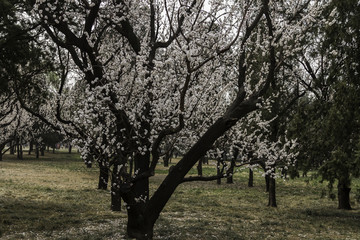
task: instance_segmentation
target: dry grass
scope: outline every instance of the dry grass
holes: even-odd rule
[[[337,202],[321,196],[326,187],[317,180],[302,178],[294,180],[278,180],[278,208],[267,208],[267,195],[264,191],[264,182],[260,173],[255,175],[255,187],[247,188],[247,171],[240,171],[235,176],[235,183],[218,185],[214,182],[192,182],[181,185],[176,191],[161,215],[155,226],[155,239],[294,239],[360,239],[360,204],[354,200],[352,204],[355,209],[351,211],[336,210]],[[97,190],[98,168],[87,169],[76,154],[48,154],[39,160],[24,154],[25,160],[15,160],[13,156],[6,155],[4,161],[0,163],[0,239],[125,239],[126,219],[125,211],[117,213],[109,211],[110,192]],[[159,166],[158,174],[151,179],[151,190],[154,191],[169,169]],[[351,199],[355,199],[356,189],[360,189],[360,183],[357,179],[354,183]],[[205,166],[204,171],[207,175],[215,171],[213,166]]]

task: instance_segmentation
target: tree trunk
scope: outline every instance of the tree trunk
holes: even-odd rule
[[[107,189],[109,174],[109,170],[107,164],[107,163],[102,161],[102,162],[99,163],[100,167],[99,165],[100,171],[98,185],[98,189],[106,190]]]
[[[130,178],[132,176],[134,165],[134,160],[132,155],[129,160],[129,172]]]
[[[340,182],[339,180],[338,189],[338,208],[340,209],[351,210],[350,198],[350,194],[351,188],[348,186],[350,186],[349,181]]]
[[[71,154],[72,150],[72,146],[73,145],[69,144],[68,153]]]
[[[127,230],[128,237],[132,238],[141,239],[152,239],[153,235],[153,227],[156,220],[150,219],[150,215],[146,211],[146,207],[149,200],[149,181],[148,177],[144,177],[135,182],[132,187],[132,191],[121,195],[127,204],[127,213],[128,217]],[[135,154],[134,161],[134,168],[135,172],[138,175],[148,171],[149,170],[150,156],[150,152],[146,152],[145,155]]]
[[[234,169],[236,164],[236,160],[237,158],[239,153],[239,149],[237,148],[234,149],[233,158],[231,160],[230,167],[227,172],[227,182],[228,184],[232,184],[233,183],[233,179]]]
[[[173,168],[165,178],[146,205],[145,210],[128,205],[128,227],[127,229],[129,237],[136,237],[139,239],[151,239],[153,231],[153,227],[161,212],[176,189],[178,185],[182,183],[185,176],[199,160],[201,157],[205,156],[206,152],[212,147],[215,141],[229,129],[236,124],[237,120],[243,118],[247,114],[257,109],[256,105],[257,97],[251,98],[244,101],[244,95],[238,95],[237,99],[232,103],[224,114],[224,116],[217,119],[191,148]],[[126,194],[122,194],[125,202],[129,203],[128,199],[133,192],[134,191],[130,191]],[[137,181],[135,185],[134,188],[139,181]],[[137,236],[138,233],[141,236]]]
[[[173,155],[174,149],[174,148],[170,146],[170,147],[167,148],[166,151],[164,158],[164,167],[168,167],[169,165],[169,161],[171,164],[171,159]]]
[[[17,159],[20,159],[20,149],[19,138],[17,138],[16,141],[16,147]]]
[[[275,178],[271,177],[269,179],[269,199],[268,206],[275,207],[277,207],[276,200],[276,193]]]
[[[217,161],[217,175],[219,178],[217,180],[217,184],[220,185],[221,183],[221,178],[220,177],[221,173],[220,166],[220,162],[221,162],[219,158]]]
[[[153,230],[154,224],[155,222],[150,221],[150,220],[144,211],[143,212],[144,207],[138,207],[132,206],[134,207],[129,207],[127,210],[128,219],[127,228],[127,234],[129,238],[134,238],[138,240],[151,240],[153,237]]]
[[[4,160],[3,159],[3,153],[2,152],[5,147],[5,144],[0,144],[0,161]]]
[[[29,144],[29,148],[28,155],[31,155],[31,153],[33,150],[33,141],[30,141]]]
[[[40,155],[43,156],[44,156],[45,148],[45,146],[41,146],[40,149]]]
[[[203,173],[202,168],[203,159],[201,159],[203,158],[199,159],[197,167],[197,170],[198,176],[202,176]]]
[[[11,141],[10,144],[10,154],[13,155],[15,154],[15,147],[13,141]]]
[[[23,160],[23,148],[22,143],[20,140],[19,154],[19,159]]]
[[[266,187],[265,188],[266,192],[269,192],[270,186],[270,176],[269,175],[265,175],[265,179]]]
[[[52,151],[53,154],[55,154],[55,146],[53,146]]]
[[[16,142],[17,154],[17,159],[18,159],[22,160],[23,159],[22,144],[21,139],[17,138]]]
[[[138,175],[148,171],[149,170],[150,158],[150,152],[147,152],[143,155],[139,154],[135,154],[134,163],[134,169],[137,174]],[[147,178],[142,178],[134,183],[133,190],[134,188],[135,197],[138,198],[140,197],[147,200],[149,199],[149,179]]]
[[[39,157],[39,145],[40,144],[36,143],[36,150],[35,148],[36,155],[36,159],[40,158]]]
[[[114,211],[121,211],[121,194],[120,190],[121,180],[121,175],[120,171],[121,171],[119,164],[115,163],[113,169],[111,183],[111,210]]]
[[[250,167],[249,170],[249,176],[248,183],[248,187],[253,187],[254,186],[253,183],[253,171]]]
[[[163,159],[164,167],[168,167],[169,166],[169,162],[170,156],[169,158],[168,154],[165,154],[164,158]]]

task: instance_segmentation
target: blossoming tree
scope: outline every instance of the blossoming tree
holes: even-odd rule
[[[42,120],[62,132],[71,135],[84,156],[89,155],[100,162],[112,167],[112,193],[115,199],[122,198],[126,204],[128,216],[127,234],[138,239],[152,239],[153,227],[163,208],[179,184],[185,181],[208,180],[205,176],[191,179],[185,177],[188,172],[213,145],[215,141],[249,113],[259,108],[262,101],[270,95],[269,90],[278,80],[278,73],[286,67],[286,63],[301,45],[300,41],[322,5],[319,1],[231,1],[201,1],[191,0],[175,1],[77,0],[60,1],[54,0],[34,0],[32,20],[40,23],[45,33],[42,39],[44,43],[57,48],[57,55],[54,60],[60,65],[59,70],[60,81],[46,117],[36,114]],[[149,178],[154,175],[160,156],[160,148],[167,136],[177,134],[186,136],[187,148],[184,155],[153,194],[149,194]],[[64,90],[65,82],[72,76],[80,76],[81,87],[67,94]],[[201,128],[195,136],[189,129],[201,121]],[[76,66],[76,74],[69,74],[68,67],[70,63]],[[134,173],[129,172],[128,164],[130,158],[134,163]],[[75,108],[68,99],[77,100]]]

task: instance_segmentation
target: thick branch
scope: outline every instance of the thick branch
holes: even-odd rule
[[[211,181],[223,178],[225,178],[228,176],[225,174],[221,174],[223,175],[210,176],[206,177],[198,176],[191,176],[183,179],[181,183],[196,181]]]

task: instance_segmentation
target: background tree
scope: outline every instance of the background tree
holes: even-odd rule
[[[356,146],[359,136],[359,42],[360,38],[359,17],[360,6],[356,1],[331,1],[331,3],[323,13],[322,25],[313,31],[320,32],[318,44],[304,48],[304,55],[300,61],[307,72],[311,82],[302,81],[305,87],[309,89],[311,93],[303,100],[300,106],[298,116],[294,123],[295,128],[302,126],[304,132],[298,134],[302,147],[301,164],[306,172],[311,167],[318,168],[323,180],[329,180],[330,190],[337,179],[338,193],[338,207],[342,209],[351,209],[350,200],[351,178],[359,176],[359,163],[355,156]]]

